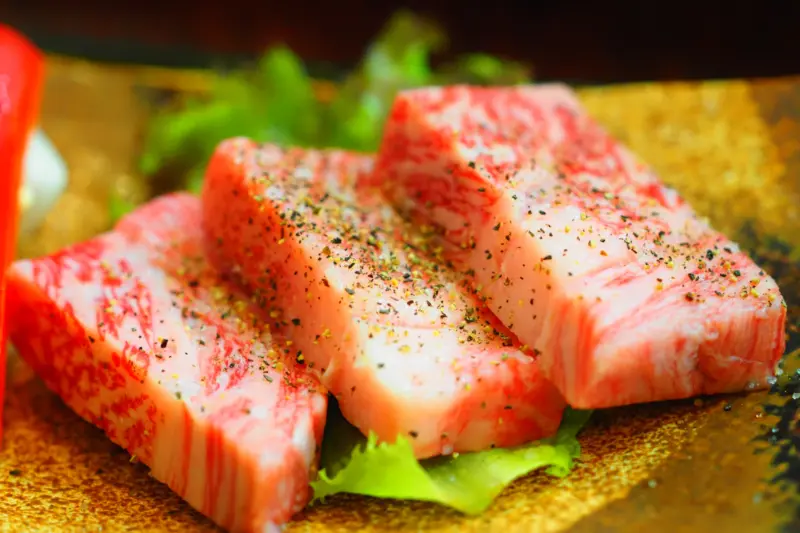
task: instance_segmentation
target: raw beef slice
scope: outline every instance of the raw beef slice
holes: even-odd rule
[[[733,243],[703,222],[683,200],[588,117],[571,91],[559,85],[491,89],[462,86],[421,89],[401,93],[392,106],[374,175],[393,204],[405,215],[441,234],[447,257],[473,276],[490,307],[514,333],[540,353],[544,371],[575,408],[594,408],[762,387],[773,373],[784,348],[785,305],[774,281]]]
[[[109,437],[151,468],[152,474],[217,523],[232,531],[269,531],[286,521],[307,502],[326,416],[326,392],[296,361],[279,329],[254,317],[251,301],[227,287],[204,260],[200,230],[200,199],[182,194],[159,198],[124,218],[114,231],[45,258],[14,263],[9,278],[9,313],[12,342],[50,388],[83,418],[103,429]]]
[[[381,440],[392,442],[401,434],[411,442],[418,457],[514,445],[552,434],[558,427],[564,403],[553,387],[543,379],[535,359],[485,308],[460,275],[433,260],[426,238],[411,233],[376,190],[358,186],[358,180],[369,175],[373,158],[339,151],[287,150],[235,138],[220,145],[206,175],[203,199],[209,257],[221,269],[235,272],[254,290],[276,295],[276,299],[263,298],[264,311],[281,319],[295,343],[296,355],[321,374],[323,384],[335,395],[346,418],[365,433],[375,432]]]

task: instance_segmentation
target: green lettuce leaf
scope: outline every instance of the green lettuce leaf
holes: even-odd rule
[[[330,101],[320,101],[314,91],[314,83],[301,59],[285,46],[268,49],[255,67],[218,73],[208,94],[179,101],[159,111],[148,124],[139,165],[141,174],[159,180],[154,192],[180,189],[199,190],[202,185],[204,169],[219,142],[229,137],[246,136],[258,141],[306,147],[333,147],[371,153],[378,148],[385,120],[397,91],[420,86],[459,83],[494,84],[510,84],[530,81],[530,70],[523,65],[484,54],[465,55],[439,69],[434,67],[431,56],[447,47],[446,35],[439,26],[409,11],[399,11],[394,15],[367,49],[359,65],[344,78]],[[109,208],[115,218],[136,206],[117,203]]]
[[[109,199],[109,215],[112,223],[116,224],[123,216],[131,211],[136,207],[134,203],[124,198],[115,192],[112,192]]]
[[[317,481],[312,482],[315,501],[337,493],[350,493],[383,498],[419,500],[439,503],[469,514],[482,513],[500,492],[514,480],[542,467],[548,467],[547,473],[558,476],[567,475],[581,452],[576,436],[589,419],[591,412],[568,409],[557,434],[553,437],[514,448],[497,449],[417,461],[408,440],[400,436],[394,444],[378,443],[375,435],[365,438],[352,426],[342,419],[335,407],[330,410],[322,454],[322,470]]]
[[[320,124],[319,103],[314,94],[311,79],[305,71],[304,63],[286,47],[276,47],[269,50],[260,60],[256,69],[231,72],[217,77],[209,95],[203,98],[193,98],[176,109],[165,110],[151,119],[140,161],[140,169],[146,175],[153,175],[165,168],[179,168],[184,171],[199,164],[204,167],[219,142],[227,137],[246,136],[259,141],[306,146],[316,145]]]
[[[458,83],[462,83],[474,85],[513,85],[529,83],[532,77],[532,73],[530,67],[522,63],[506,60],[487,54],[476,53],[461,56],[451,63],[442,66],[436,76],[436,84],[443,85]]]
[[[400,11],[393,16],[367,50],[358,67],[345,78],[330,105],[327,116],[328,128],[325,141],[331,146],[364,152],[376,151],[381,138],[384,123],[397,91],[408,88],[430,85],[435,80],[430,61],[431,54],[441,49],[446,42],[445,35],[438,26],[410,12]]]

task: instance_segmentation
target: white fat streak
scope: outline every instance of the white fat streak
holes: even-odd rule
[[[294,173],[294,177],[299,180],[308,181],[313,178],[313,173],[311,169],[306,167],[297,167]]]
[[[251,409],[250,416],[258,420],[265,420],[269,418],[271,414],[272,410],[266,407],[266,406],[259,404]]]
[[[220,514],[227,512],[229,500],[241,497],[243,487],[235,485],[235,459],[223,450],[216,450],[214,469],[207,463],[209,424],[201,420],[195,420],[188,436],[184,417],[177,401],[173,398],[164,398],[163,420],[154,449],[153,473],[158,478],[166,481],[175,480],[186,489],[181,496],[194,507],[207,513],[211,510],[205,507],[207,485],[213,479],[219,479],[221,483],[216,488],[212,504],[217,513],[210,517],[218,522],[230,522],[231,529],[236,529],[236,521],[242,518],[235,511],[233,518]],[[187,479],[183,480],[179,479],[183,465],[188,462]],[[188,444],[190,451],[189,457],[183,456],[183,452]],[[247,480],[242,478],[240,485]],[[246,479],[248,473],[243,473]]]
[[[271,200],[281,200],[284,196],[284,190],[280,187],[276,185],[272,185],[266,189],[265,194],[266,197]]]
[[[216,382],[220,390],[227,390],[229,384],[230,378],[226,372],[222,372],[217,375]]]
[[[668,206],[672,209],[676,208],[680,199],[678,192],[673,188],[661,185],[662,193],[666,201]]]
[[[315,457],[316,443],[314,439],[308,437],[314,434],[313,429],[313,424],[310,416],[299,417],[292,431],[291,441],[296,450],[298,450],[303,458],[306,470],[310,470]]]
[[[516,161],[517,157],[514,151],[510,145],[486,145],[481,138],[477,138],[473,147],[460,146],[460,151],[463,158],[473,160],[482,155],[488,155],[495,164],[512,163]]]
[[[172,394],[180,393],[181,397],[186,399],[201,393],[203,388],[200,380],[199,367],[196,355],[197,344],[186,329],[182,327],[168,329],[165,334],[170,336],[175,355],[161,359],[151,358],[151,365],[150,379],[160,380],[160,386]],[[142,273],[146,278],[145,283],[152,288],[153,294],[167,294],[170,289],[165,276],[161,270],[148,269]],[[165,308],[155,308],[153,315],[153,324],[182,324],[183,320],[180,309],[173,306]],[[153,331],[154,337],[158,335]]]

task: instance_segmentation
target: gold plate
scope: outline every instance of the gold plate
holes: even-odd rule
[[[599,411],[580,438],[584,454],[581,464],[568,478],[556,479],[537,473],[515,482],[483,516],[468,517],[435,505],[341,496],[311,507],[288,526],[291,532],[376,531],[475,531],[591,532],[688,531],[755,532],[790,528],[797,508],[772,480],[798,452],[790,443],[797,401],[785,390],[785,395],[760,393]],[[775,274],[790,305],[790,323],[797,323],[800,269],[788,256],[800,247],[800,78],[774,80],[632,85],[579,91],[589,110],[619,138],[626,142],[716,225],[752,249],[765,267]],[[3,450],[0,454],[0,531],[216,531],[215,526],[187,506],[98,430],[77,417],[15,358],[10,361]],[[112,189],[134,199],[149,194],[135,170],[137,152],[149,113],[143,89],[166,88],[187,92],[204,91],[210,82],[208,73],[100,65],[62,58],[50,58],[42,124],[70,167],[70,187],[40,231],[20,245],[20,255],[39,255],[88,237],[109,227],[108,198]],[[778,418],[763,412],[767,402],[783,405],[784,425],[770,432]],[[800,475],[789,474],[787,483],[795,491]],[[788,448],[788,458],[774,456],[782,444]]]

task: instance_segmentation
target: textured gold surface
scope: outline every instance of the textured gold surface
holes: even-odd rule
[[[564,480],[536,474],[514,483],[483,516],[470,518],[430,504],[382,501],[345,496],[311,507],[288,527],[293,532],[376,531],[566,531],[767,531],[789,510],[777,507],[761,481],[768,475],[770,454],[754,455],[753,437],[763,432],[760,405],[766,393],[747,396],[627,408],[598,413],[592,425],[581,436],[585,455],[581,467]],[[765,234],[778,234],[797,245],[800,235],[797,211],[800,165],[796,143],[797,124],[783,122],[776,98],[800,100],[800,80],[752,84],[737,82],[706,84],[644,85],[581,91],[590,111],[649,162],[719,227],[735,234],[744,219],[756,218],[756,229]],[[214,527],[147,474],[145,466],[130,463],[128,454],[108,442],[100,432],[74,415],[18,362],[13,362],[6,416],[5,448],[0,455],[0,531],[215,531]],[[147,109],[139,88],[152,87],[201,91],[208,85],[204,74],[101,66],[52,58],[42,124],[64,156],[70,169],[70,188],[39,234],[21,245],[24,255],[44,253],[97,232],[108,226],[107,198],[114,188],[135,199],[148,192],[135,177],[135,156]]]
[[[128,198],[137,198],[145,194],[140,181],[133,177],[138,138],[148,116],[133,87],[138,80],[136,71],[109,68],[101,69],[92,64],[78,61],[53,60],[48,63],[48,71],[41,117],[42,126],[64,158],[69,170],[69,185],[67,191],[47,218],[40,231],[20,242],[19,255],[27,256],[53,252],[66,243],[82,240],[106,229],[109,223],[109,196],[111,191],[118,190]]]
[[[743,220],[753,220],[759,233],[782,236],[796,247],[800,246],[800,178],[789,174],[786,168],[800,152],[797,122],[788,119],[785,108],[769,125],[763,118],[762,108],[774,105],[774,97],[789,92],[797,103],[799,89],[796,82],[781,80],[751,84],[741,81],[716,82],[699,85],[683,83],[641,85],[586,91],[582,95],[585,104],[594,116],[608,127],[613,134],[633,147],[641,158],[656,167],[663,179],[680,190],[698,211],[709,217],[716,228],[730,235],[737,235]],[[773,142],[777,134],[783,143]]]

